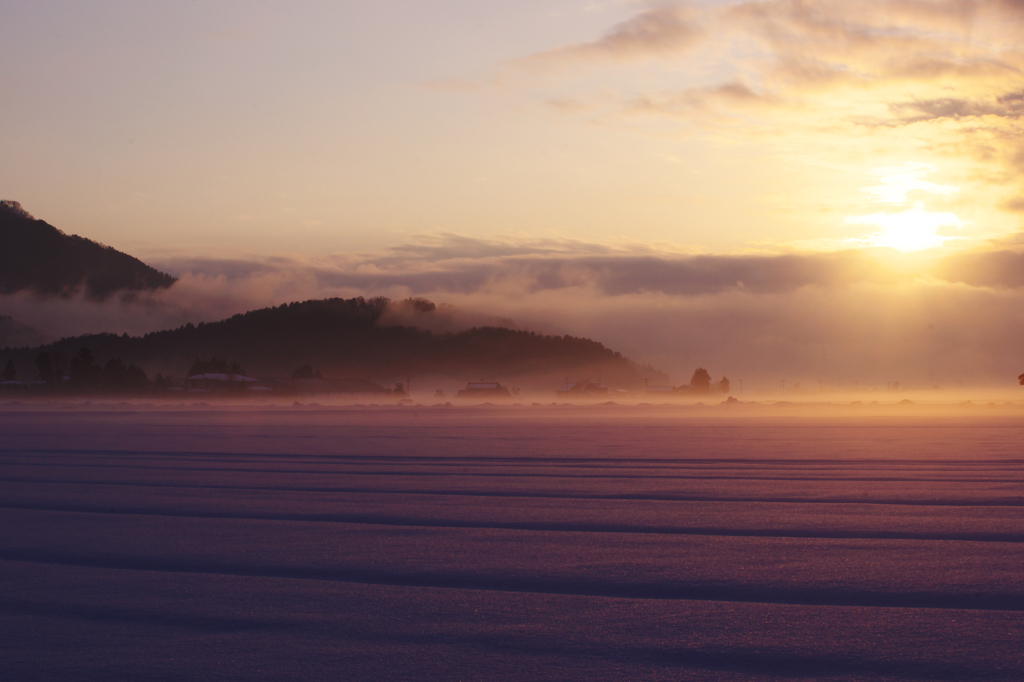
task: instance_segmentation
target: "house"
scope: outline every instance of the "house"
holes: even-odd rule
[[[588,380],[585,380],[574,383],[567,383],[556,389],[556,395],[563,397],[580,397],[584,396],[593,397],[598,397],[607,396],[610,392],[609,388],[603,385],[600,381],[595,383]]]
[[[494,398],[511,397],[511,393],[508,389],[497,382],[472,382],[467,384],[466,388],[457,392],[457,397],[467,397],[482,398],[487,397]]]
[[[236,390],[240,391],[259,383],[257,379],[238,374],[214,373],[204,373],[187,377],[184,381],[184,389],[189,392],[211,392],[223,390]]]

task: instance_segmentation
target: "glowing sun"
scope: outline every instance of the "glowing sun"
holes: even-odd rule
[[[963,228],[967,223],[953,213],[929,211],[925,209],[922,201],[915,201],[912,206],[901,211],[883,212],[857,216],[850,216],[845,219],[846,224],[874,225],[880,230],[874,234],[848,240],[863,246],[879,246],[892,248],[904,252],[919,251],[940,246],[945,242],[959,237],[939,235],[940,229],[946,227]],[[876,202],[899,205],[908,203],[907,193],[914,191],[943,195],[950,195],[960,190],[956,187],[936,184],[923,180],[923,176],[933,171],[934,167],[926,164],[908,163],[898,168],[879,169],[882,184],[862,189],[874,197]]]
[[[963,227],[966,223],[953,213],[925,211],[922,202],[917,201],[912,208],[899,212],[874,214],[848,217],[845,222],[849,224],[870,224],[880,228],[879,232],[857,240],[864,245],[888,247],[904,252],[918,251],[940,246],[947,241],[958,237],[938,235],[939,229],[943,227]]]

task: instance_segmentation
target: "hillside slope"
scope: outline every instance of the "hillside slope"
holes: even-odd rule
[[[0,293],[10,293],[28,289],[43,294],[69,295],[82,291],[92,299],[102,299],[119,290],[135,291],[167,287],[174,283],[174,277],[156,270],[134,257],[77,235],[69,235],[41,220],[37,220],[13,201],[0,201],[0,284]]]
[[[239,362],[251,374],[261,376],[289,376],[294,369],[306,363],[332,377],[348,376],[384,381],[412,376],[440,376],[468,380],[490,379],[518,381],[522,385],[559,383],[567,376],[601,378],[612,386],[641,387],[645,378],[661,381],[665,375],[649,367],[643,367],[592,340],[567,336],[550,336],[498,327],[474,328],[463,332],[438,334],[411,327],[378,324],[391,302],[384,298],[315,300],[252,311],[215,323],[184,326],[139,337],[105,334],[68,338],[47,346],[11,352],[16,361],[27,369],[40,350],[69,359],[82,347],[89,347],[101,364],[114,356],[139,365],[149,372],[181,376],[196,358],[220,357]]]

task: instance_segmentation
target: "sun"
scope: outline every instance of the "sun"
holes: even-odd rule
[[[941,246],[947,241],[960,238],[939,234],[942,228],[961,228],[968,224],[953,213],[930,211],[925,208],[922,201],[914,201],[912,206],[903,210],[846,217],[845,224],[873,225],[880,229],[875,233],[847,240],[861,246],[878,246],[891,248],[903,252],[920,251]],[[902,167],[875,169],[881,177],[881,184],[861,189],[873,197],[875,202],[899,206],[908,204],[908,192],[920,192],[936,195],[950,195],[960,191],[957,187],[937,184],[924,180],[924,176],[934,171],[934,167],[927,164],[909,162]]]
[[[942,246],[945,242],[959,237],[939,235],[939,230],[944,227],[962,228],[967,223],[952,213],[927,211],[921,201],[917,201],[912,208],[900,212],[884,213],[848,217],[845,222],[849,224],[867,224],[876,226],[881,229],[877,233],[855,240],[863,245],[887,247],[903,252],[913,252]]]

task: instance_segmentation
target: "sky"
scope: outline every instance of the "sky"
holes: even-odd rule
[[[0,27],[0,193],[51,224],[129,252],[183,279],[151,304],[58,302],[43,306],[22,296],[0,302],[0,310],[51,334],[109,329],[137,332],[273,303],[327,295],[421,295],[553,333],[587,334],[685,379],[692,365],[774,381],[907,381],[923,385],[1010,380],[1024,370],[1021,336],[1024,188],[1024,3],[1019,0],[644,2],[627,0],[299,2],[6,2]]]

